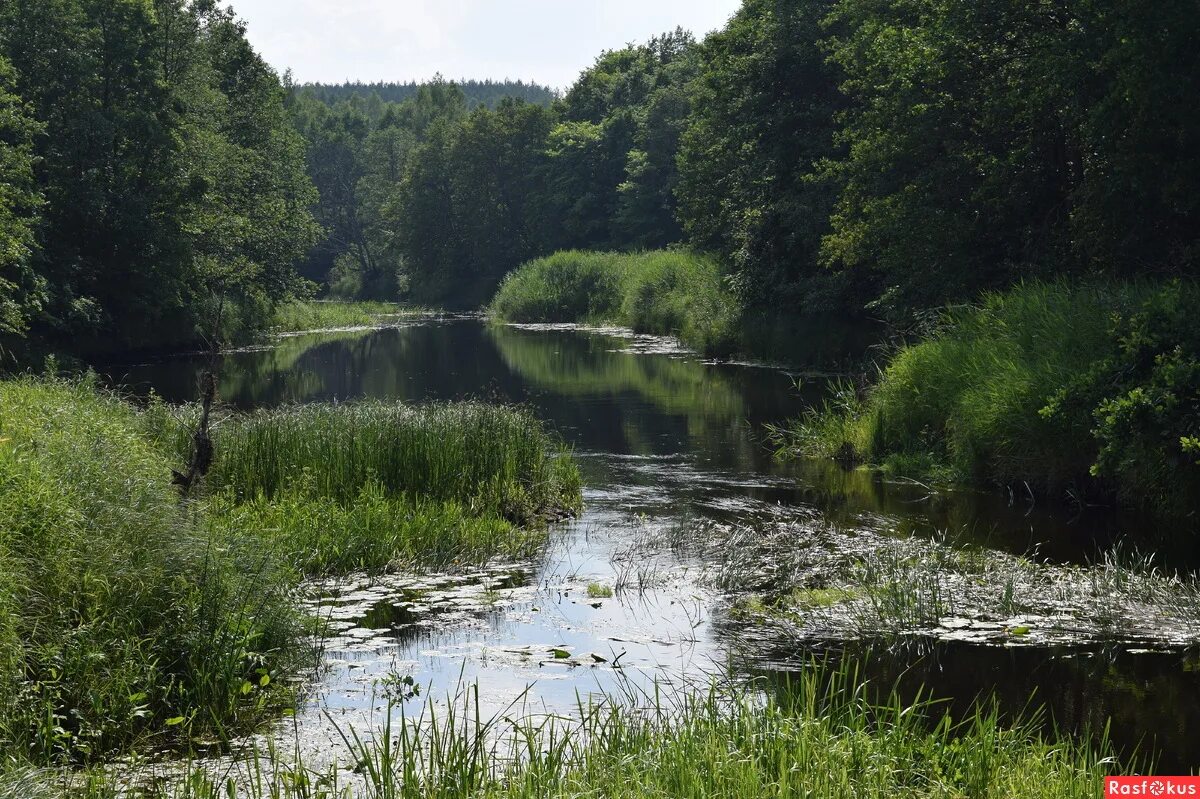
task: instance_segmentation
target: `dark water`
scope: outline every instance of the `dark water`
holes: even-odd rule
[[[482,576],[479,583],[499,604],[475,609],[469,588],[454,586],[453,612],[421,627],[399,596],[412,593],[404,586],[346,593],[348,607],[359,600],[367,610],[344,613],[357,627],[338,654],[313,712],[368,705],[369,680],[399,667],[448,687],[461,674],[493,689],[498,707],[537,682],[536,699],[546,705],[567,701],[583,685],[609,686],[606,669],[556,669],[537,653],[567,641],[575,653],[600,652],[608,661],[626,651],[629,663],[656,679],[710,665],[730,657],[719,626],[710,617],[720,599],[697,584],[687,558],[662,554],[657,584],[637,592],[637,601],[587,602],[581,591],[589,580],[632,580],[629,561],[649,557],[631,545],[653,531],[702,518],[749,523],[791,509],[804,509],[835,525],[868,525],[900,535],[944,533],[955,540],[1077,564],[1095,558],[1100,548],[1128,534],[1155,540],[1146,519],[1105,509],[1073,510],[1002,493],[938,492],[821,462],[779,463],[765,445],[765,426],[787,420],[826,392],[826,378],[751,366],[707,363],[664,342],[572,330],[488,326],[475,319],[448,319],[368,332],[328,333],[285,338],[272,348],[230,354],[223,363],[220,398],[238,408],[367,397],[415,401],[478,398],[528,405],[575,448],[585,475],[587,513],[564,529],[546,562],[520,580]],[[1050,721],[1073,733],[1099,729],[1112,717],[1111,738],[1123,753],[1155,751],[1164,770],[1200,768],[1200,659],[1195,651],[1132,652],[1122,648],[1009,648],[960,643],[855,651],[879,684],[923,685],[961,712],[979,697],[994,697],[1006,712],[1019,713],[1033,695],[1046,704]],[[110,379],[138,393],[153,390],[170,401],[193,399],[200,361],[181,357],[159,363],[108,368]],[[780,672],[811,654],[799,648],[763,651],[757,668]],[[1183,564],[1193,557],[1187,551],[1167,551],[1166,558]],[[380,628],[395,633],[381,642],[363,632]]]

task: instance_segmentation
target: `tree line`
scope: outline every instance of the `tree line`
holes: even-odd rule
[[[1200,95],[1200,58],[1192,43],[1199,27],[1190,0],[1149,5],[1112,0],[1067,0],[1051,3],[837,0],[747,0],[725,28],[698,42],[682,30],[602,55],[562,97],[546,108],[505,99],[493,109],[457,107],[414,135],[403,166],[379,203],[385,248],[406,289],[422,299],[472,305],[487,297],[500,277],[524,260],[565,248],[636,250],[681,244],[720,256],[729,284],[747,307],[795,314],[818,308],[906,315],[1030,277],[1194,275],[1200,224],[1200,112],[1190,99]]]
[[[0,345],[11,351],[32,340],[65,351],[193,341],[220,314],[226,329],[252,326],[271,304],[308,290],[307,277],[338,296],[415,299],[477,308],[519,263],[566,248],[631,251],[683,245],[718,257],[727,283],[747,309],[784,313],[834,309],[904,315],[1034,276],[1193,276],[1200,233],[1199,61],[1194,3],[1079,0],[1026,4],[932,0],[747,0],[724,28],[701,41],[680,30],[602,54],[560,98],[533,84],[500,82],[295,86],[275,73],[247,44],[243,24],[212,0],[10,0],[0,8]]]
[[[11,0],[0,6],[0,347],[20,349],[22,336],[55,350],[75,352],[192,342],[200,332],[252,323],[268,305],[301,289],[293,267],[314,244],[320,231],[310,211],[318,197],[305,170],[305,143],[293,125],[279,77],[250,47],[242,24],[213,0]]]

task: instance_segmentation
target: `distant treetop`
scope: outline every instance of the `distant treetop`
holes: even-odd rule
[[[482,105],[494,110],[501,100],[507,97],[519,99],[542,106],[548,106],[559,96],[554,89],[532,82],[504,80],[495,81],[489,80],[464,80],[450,81],[463,90],[469,110]],[[296,89],[310,94],[320,101],[331,104],[354,97],[368,98],[374,94],[386,102],[402,102],[414,96],[421,86],[431,82],[377,82],[373,83],[349,82],[338,84],[311,83],[298,85]],[[433,82],[440,82],[440,77]]]

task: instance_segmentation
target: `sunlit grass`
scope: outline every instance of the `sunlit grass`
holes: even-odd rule
[[[506,278],[489,308],[498,319],[513,322],[579,322],[619,324],[640,332],[676,336],[691,347],[714,354],[729,354],[736,346],[737,303],[724,286],[717,264],[709,258],[682,251],[656,251],[637,254],[567,251],[527,263]]]
[[[597,796],[637,799],[644,797],[786,797],[891,799],[895,797],[1090,799],[1102,793],[1102,778],[1117,765],[1106,758],[1108,747],[1045,734],[1039,717],[1005,722],[987,705],[956,721],[928,701],[907,702],[865,684],[851,665],[834,669],[817,665],[797,673],[784,685],[684,689],[681,693],[626,687],[623,693],[580,702],[575,712],[548,717],[515,707],[491,719],[478,716],[479,685],[468,686],[448,705],[426,704],[418,718],[404,718],[402,707],[390,708],[380,729],[368,738],[346,729],[342,762],[356,765],[354,774],[334,768],[313,771],[263,753],[219,778],[200,770],[164,784],[161,795],[169,799],[298,799],[316,796],[390,797],[394,799],[520,799]],[[111,784],[79,785],[73,796],[102,799],[113,796]]]
[[[535,417],[525,410],[482,403],[441,404],[417,406],[394,403],[364,402],[340,405],[298,405],[234,416],[221,423],[215,435],[217,457],[209,481],[214,488],[231,490],[243,499],[272,498],[297,490],[310,497],[352,502],[370,485],[390,494],[457,502],[474,515],[495,514],[521,523],[579,506],[580,476],[571,458]]]
[[[269,325],[270,329],[277,332],[295,332],[370,326],[390,319],[421,314],[422,310],[393,303],[361,301],[350,302],[332,301],[297,301],[282,305],[275,309]]]

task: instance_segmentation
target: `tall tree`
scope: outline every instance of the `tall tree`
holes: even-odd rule
[[[824,162],[840,153],[835,138],[838,116],[846,106],[838,87],[840,73],[825,60],[823,21],[833,7],[833,0],[747,0],[725,28],[709,37],[701,48],[702,65],[691,102],[693,110],[679,156],[679,214],[690,241],[697,247],[719,253],[730,269],[733,283],[748,304],[795,310],[819,297],[831,278],[820,268],[818,254],[837,189],[822,175]]]
[[[29,320],[38,310],[45,292],[45,283],[30,267],[36,244],[35,229],[42,202],[34,181],[34,138],[42,129],[31,117],[29,108],[13,91],[15,73],[7,60],[0,56],[0,343],[6,335],[22,334],[27,328]]]

